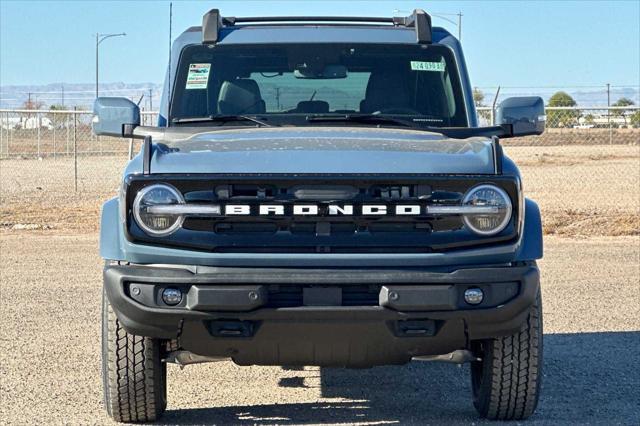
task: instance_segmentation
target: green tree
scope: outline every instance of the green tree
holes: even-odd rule
[[[547,118],[547,125],[550,127],[571,127],[577,124],[577,120],[580,115],[580,111],[576,109],[564,110],[555,110],[551,109],[546,112]],[[563,91],[558,91],[551,96],[548,103],[548,107],[574,107],[578,104],[570,95]]]
[[[618,107],[630,106],[634,105],[634,102],[631,100],[625,97],[621,98],[613,104],[613,106]]]
[[[595,123],[595,118],[593,114],[587,114],[584,118],[584,120],[585,124],[592,125]]]
[[[633,128],[640,128],[640,110],[636,110],[633,114],[630,115],[629,119],[630,123]]]
[[[623,118],[626,128],[627,124],[627,115],[631,110],[620,109],[616,109],[611,111],[611,115]],[[612,106],[615,107],[620,107],[633,106],[634,102],[626,97],[622,97],[615,102]]]

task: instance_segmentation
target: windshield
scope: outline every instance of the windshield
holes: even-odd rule
[[[451,51],[446,47],[437,45],[315,44],[288,44],[279,46],[249,45],[195,45],[186,47],[182,53],[174,86],[170,117],[174,124],[189,118],[225,117],[224,123],[230,122],[229,117],[242,116],[235,124],[247,125],[246,117],[260,118],[272,125],[318,123],[317,118],[339,116],[345,119],[360,118],[364,115],[399,118],[418,127],[464,127],[468,125],[458,73]]]

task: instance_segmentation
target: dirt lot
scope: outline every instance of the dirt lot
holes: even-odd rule
[[[98,256],[96,234],[60,235],[51,231],[9,232],[0,233],[0,253],[2,258],[0,352],[0,422],[4,424],[60,423],[71,424],[109,424],[102,408],[99,363],[99,313],[101,285],[101,261]],[[532,424],[638,424],[640,420],[640,374],[638,370],[640,342],[640,237],[578,239],[550,236],[546,240],[546,258],[541,262],[545,313],[545,370],[541,403]],[[230,363],[190,366],[183,370],[169,366],[169,405],[165,423],[272,424],[442,424],[477,424],[470,398],[468,368],[428,363],[350,371],[307,367],[300,370],[260,367],[238,367]]]

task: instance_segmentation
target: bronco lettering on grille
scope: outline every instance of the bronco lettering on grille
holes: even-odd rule
[[[349,216],[357,215],[370,216],[392,215],[403,216],[418,216],[426,213],[426,207],[415,204],[392,205],[380,204],[365,204],[361,205],[343,204],[328,204],[324,205],[314,204],[295,204],[291,205],[279,204],[262,204],[258,205],[240,204],[228,204],[223,207],[224,215],[229,216],[255,215],[262,216]]]

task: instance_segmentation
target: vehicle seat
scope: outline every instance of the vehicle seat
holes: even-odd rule
[[[365,113],[371,113],[382,110],[396,108],[411,108],[411,104],[408,89],[404,80],[404,73],[400,71],[395,71],[386,70],[382,71],[374,71],[370,75],[365,94],[365,99],[360,102],[360,112]]]
[[[295,112],[302,113],[329,113],[329,106],[328,102],[324,101],[300,101],[296,107]]]
[[[235,79],[237,80],[224,81],[221,86],[218,98],[218,110],[220,114],[228,115],[249,114],[256,114],[265,113],[266,109],[265,103],[261,96],[259,87],[255,80],[249,79]]]

